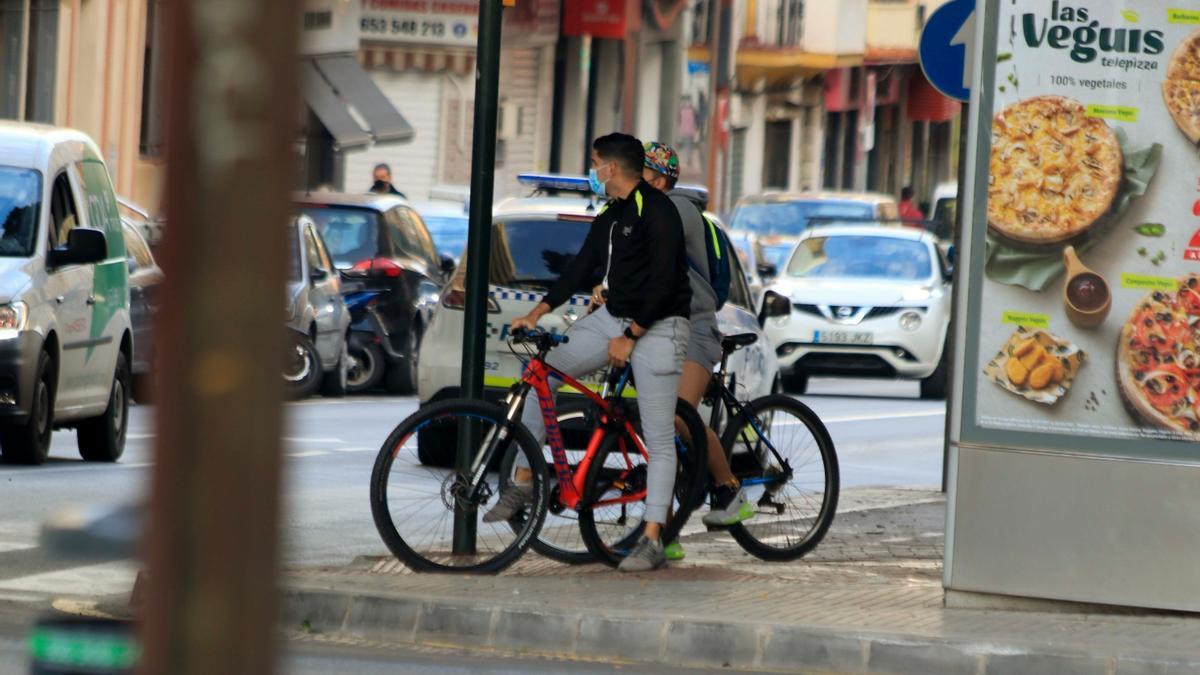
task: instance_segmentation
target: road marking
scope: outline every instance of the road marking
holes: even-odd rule
[[[127,433],[127,439],[132,440],[145,440],[152,439],[156,438],[156,434],[128,433]]]
[[[377,451],[378,448],[370,447],[344,447],[342,448],[336,448],[332,451],[340,453],[350,453],[373,452]]]
[[[131,561],[123,561],[84,566],[8,579],[0,581],[0,590],[30,593],[52,594],[56,596],[99,596],[130,592],[133,587],[137,573],[136,564]]]
[[[931,417],[944,417],[946,411],[942,410],[931,410],[927,411],[913,411],[901,413],[874,415],[858,415],[835,417],[820,417],[821,421],[826,424],[880,420]]]
[[[305,451],[292,453],[288,453],[287,456],[293,458],[303,458],[326,455],[330,454],[329,451],[321,450],[313,450],[311,451]]]
[[[336,438],[306,437],[282,437],[281,440],[285,442],[296,443],[311,443],[334,444],[344,444],[346,441]]]

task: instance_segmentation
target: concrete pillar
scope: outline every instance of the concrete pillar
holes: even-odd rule
[[[587,159],[584,153],[584,148],[588,140],[584,138],[586,121],[587,85],[586,58],[584,40],[578,37],[571,37],[566,40],[566,76],[564,84],[566,88],[563,98],[563,114],[560,121],[561,147],[561,172],[572,175],[580,171]]]
[[[742,186],[742,195],[752,195],[761,192],[763,188],[763,175],[765,152],[765,136],[767,96],[761,93],[745,96],[744,101],[746,105],[746,121],[748,121],[743,159]]]
[[[657,140],[660,133],[659,122],[661,114],[660,105],[662,99],[663,85],[663,43],[656,42],[641,45],[641,61],[637,70],[638,81],[636,85],[637,94],[635,135],[644,141]]]
[[[596,83],[594,135],[599,136],[618,130],[620,126],[619,108],[621,87],[621,54],[623,47],[621,40],[598,40],[598,59],[592,66],[598,69]]]

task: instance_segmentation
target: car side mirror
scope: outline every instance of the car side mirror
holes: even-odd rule
[[[791,314],[792,306],[790,299],[774,291],[767,291],[764,295],[763,303],[759,318],[760,327],[768,318],[789,316]]]
[[[310,270],[310,278],[313,283],[320,283],[330,278],[330,273],[326,270],[322,268],[314,268]]]
[[[440,268],[443,274],[449,276],[455,271],[457,264],[452,257],[446,255],[442,255],[439,257],[440,261]]]
[[[105,233],[101,230],[89,228],[75,228],[69,232],[67,246],[55,248],[50,250],[47,257],[47,266],[54,268],[74,264],[81,265],[102,262],[107,256],[107,242]]]
[[[763,262],[757,264],[756,268],[760,276],[764,278],[774,278],[778,273],[777,266],[771,263]]]

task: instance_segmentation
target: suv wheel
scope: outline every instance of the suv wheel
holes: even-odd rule
[[[130,378],[128,364],[124,354],[119,352],[107,409],[101,416],[85,420],[79,424],[77,431],[77,442],[80,454],[84,460],[96,462],[115,462],[120,458],[124,450],[128,425]]]
[[[934,372],[928,377],[920,380],[920,399],[944,399],[946,395],[948,376],[948,350],[944,344],[938,364]]]
[[[408,395],[416,392],[420,337],[418,327],[414,324],[407,333],[401,360],[393,365],[387,373],[387,388],[390,393]]]
[[[53,423],[54,395],[54,369],[49,355],[43,351],[39,359],[29,418],[24,424],[7,426],[0,429],[0,452],[7,463],[39,465],[45,462],[49,452]]]
[[[781,381],[783,389],[788,393],[793,394],[806,394],[808,383],[808,375],[795,367],[790,370],[785,372],[781,372]]]

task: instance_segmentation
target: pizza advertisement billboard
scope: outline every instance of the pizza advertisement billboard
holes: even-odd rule
[[[976,33],[978,64],[964,208],[969,225],[964,236],[960,283],[961,353],[958,442],[965,444],[1174,460],[1200,460],[1200,183],[1200,9],[1179,0],[989,0],[978,3],[984,26]]]

